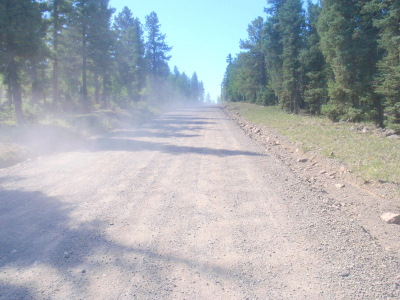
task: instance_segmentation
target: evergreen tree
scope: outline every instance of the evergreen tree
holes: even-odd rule
[[[382,52],[378,48],[377,36],[378,36],[380,30],[374,24],[373,20],[376,14],[365,9],[365,5],[371,1],[369,0],[360,0],[356,2],[358,6],[357,9],[358,15],[356,18],[356,28],[353,35],[353,39],[356,55],[356,69],[357,79],[356,92],[360,100],[358,108],[359,114],[348,115],[347,118],[351,120],[352,117],[356,117],[354,121],[360,121],[361,119],[372,120],[379,126],[383,127],[384,114],[381,95],[375,91],[375,87],[376,74],[378,73],[377,64],[382,56]]]
[[[198,78],[196,72],[194,72],[190,80],[191,92],[191,97],[195,102],[199,102],[200,94],[200,88]]]
[[[240,42],[240,48],[244,49],[249,51],[248,60],[246,63],[248,70],[247,69],[248,76],[251,76],[251,82],[248,82],[248,89],[252,89],[251,95],[252,93],[251,100],[254,101],[264,103],[265,101],[262,96],[264,95],[263,91],[265,91],[267,83],[266,67],[264,49],[265,34],[264,29],[264,21],[262,17],[258,17],[249,25],[248,30],[248,39],[244,41],[242,39]]]
[[[267,19],[265,23],[265,47],[264,52],[265,52],[268,74],[268,81],[270,86],[274,92],[279,102],[280,101],[282,92],[283,79],[282,68],[282,56],[283,50],[281,33],[279,19],[279,13],[285,2],[285,0],[268,0],[268,7],[264,10],[267,14]]]
[[[52,53],[53,68],[52,71],[52,93],[53,103],[56,104],[59,102],[60,95],[59,86],[59,75],[60,71],[59,64],[60,63],[59,58],[59,48],[64,46],[62,41],[63,35],[63,28],[67,25],[68,17],[72,10],[72,4],[70,0],[48,0],[48,7],[50,14],[50,25],[51,37],[50,42]]]
[[[167,61],[172,57],[167,54],[171,51],[172,47],[170,47],[166,44],[165,39],[166,35],[161,33],[160,30],[161,25],[160,25],[158,17],[155,12],[151,12],[146,18],[147,41],[146,44],[146,56],[151,74],[155,77],[165,77],[169,72]]]
[[[305,38],[306,36],[305,46],[301,53],[300,57],[302,72],[304,74],[303,91],[303,95],[306,107],[311,114],[320,114],[322,104],[326,103],[327,99],[326,80],[326,65],[324,57],[320,49],[320,39],[317,30],[317,24],[318,18],[321,8],[318,4],[314,4],[309,0],[308,1],[308,5],[306,27]]]
[[[0,0],[0,69],[5,78],[5,81],[8,86],[9,96],[9,102],[14,104],[16,118],[18,123],[22,123],[24,119],[22,108],[22,100],[21,81],[20,77],[23,64],[27,59],[36,55],[43,42],[44,31],[41,8],[38,2],[29,0]]]
[[[48,74],[47,70],[49,66],[49,59],[51,55],[49,49],[45,43],[40,43],[38,48],[35,54],[29,57],[22,67],[24,72],[27,76],[21,75],[24,77],[29,77],[31,85],[30,92],[31,97],[30,98],[32,104],[39,104],[39,101],[42,100],[46,103],[47,95],[46,91],[48,84]]]
[[[199,83],[199,100],[200,102],[204,102],[205,92],[204,84],[201,80]]]
[[[146,23],[145,27],[147,31],[147,40],[145,44],[145,56],[149,73],[148,81],[149,91],[149,96],[152,101],[161,101],[161,97],[166,93],[162,93],[162,91],[165,87],[165,81],[170,72],[167,61],[172,57],[167,54],[172,48],[167,45],[165,41],[166,35],[160,32],[160,25],[158,17],[155,12],[151,12],[146,18]],[[186,91],[185,97],[189,96]]]
[[[322,8],[318,24],[318,32],[321,38],[321,48],[325,58],[331,69],[332,73],[328,80],[328,91],[330,99],[330,110],[328,113],[332,119],[336,119],[340,116],[346,114],[351,107],[358,106],[359,100],[356,91],[356,61],[354,45],[352,38],[355,30],[355,25],[354,20],[357,15],[357,7],[354,1],[336,0],[324,0],[322,3]]]
[[[279,25],[279,29],[282,39],[282,75],[283,79],[282,83],[281,102],[282,107],[291,112],[298,113],[300,105],[301,90],[301,86],[299,54],[303,44],[302,36],[304,24],[304,16],[302,8],[302,4],[300,0],[286,0],[284,4],[278,12]]]
[[[90,51],[89,47],[90,39],[90,27],[91,19],[92,15],[96,8],[96,0],[75,0],[73,4],[75,8],[71,15],[71,28],[72,32],[76,35],[77,40],[72,42],[75,44],[76,42],[76,50],[79,54],[81,62],[81,81],[80,92],[82,104],[83,111],[89,111],[88,86],[87,82],[88,80],[88,62]]]
[[[88,39],[89,43],[88,47],[89,51],[88,55],[91,61],[92,66],[91,67],[94,75],[95,95],[95,101],[99,103],[99,92],[100,88],[98,83],[99,75],[102,79],[102,97],[103,107],[107,107],[110,94],[111,82],[112,54],[114,46],[114,38],[110,26],[110,19],[115,10],[109,7],[109,0],[99,0],[94,4],[89,21],[89,30]]]
[[[114,30],[116,34],[117,41],[116,52],[116,58],[118,69],[117,77],[122,86],[126,88],[129,98],[134,100],[138,100],[141,89],[143,88],[145,75],[144,48],[143,33],[142,26],[139,19],[133,17],[132,13],[128,7],[124,7],[122,11],[115,19],[114,26]]]
[[[366,5],[365,10],[374,16],[373,23],[379,31],[378,39],[379,47],[384,51],[382,59],[378,62],[377,66],[379,70],[377,74],[376,91],[383,99],[385,112],[387,114],[389,126],[394,128],[400,132],[400,104],[400,5],[399,1],[370,0]]]

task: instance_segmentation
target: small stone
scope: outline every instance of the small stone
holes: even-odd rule
[[[384,131],[384,135],[386,136],[390,136],[395,134],[396,133],[395,130],[391,129],[387,129]]]
[[[400,214],[392,213],[393,212],[389,212],[382,214],[380,217],[383,221],[389,224],[395,224],[400,225]]]
[[[86,270],[84,269],[80,272],[82,273],[86,273]]]
[[[320,172],[321,176],[322,175],[327,173],[327,171],[323,170],[321,171]]]
[[[339,275],[344,278],[345,278],[350,276],[350,271],[347,270],[343,272]]]
[[[308,161],[308,159],[306,158],[301,158],[297,159],[297,162],[302,162],[303,163]]]
[[[400,135],[391,135],[387,137],[390,139],[400,139]]]
[[[67,252],[64,252],[64,258],[69,258],[70,256],[71,255]]]
[[[343,184],[336,184],[335,187],[339,189],[343,188],[346,186]]]

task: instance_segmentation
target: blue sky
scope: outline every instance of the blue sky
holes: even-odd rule
[[[200,1],[180,0],[150,0],[144,1],[110,0],[110,6],[116,8],[118,13],[125,6],[130,8],[134,16],[138,17],[144,24],[146,15],[153,11],[157,13],[161,26],[161,32],[167,35],[166,41],[169,46],[173,46],[171,53],[172,57],[169,63],[171,70],[176,65],[181,72],[185,72],[190,78],[194,71],[205,85],[206,92],[210,93],[212,99],[216,100],[220,92],[220,87],[226,67],[226,58],[229,53],[234,55],[240,52],[238,40],[247,38],[247,28],[249,23],[258,16],[266,17],[263,11],[267,0],[204,0]]]

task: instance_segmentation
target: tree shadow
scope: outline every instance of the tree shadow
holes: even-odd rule
[[[19,286],[12,284],[4,284],[0,282],[0,299],[19,299],[17,300],[24,299],[35,299],[35,298],[27,288]]]
[[[108,255],[118,257],[113,263],[122,270],[130,273],[134,271],[144,278],[164,278],[169,275],[162,268],[158,270],[154,268],[138,268],[138,260],[122,259],[133,254],[140,256],[150,265],[164,264],[171,267],[178,264],[182,264],[197,270],[207,276],[212,278],[216,276],[234,279],[234,275],[240,271],[235,267],[231,269],[224,268],[212,263],[206,263],[193,259],[171,255],[157,253],[156,249],[138,244],[130,247],[113,241],[105,232],[112,224],[100,217],[93,221],[76,224],[71,224],[74,220],[73,215],[78,205],[83,203],[73,204],[56,197],[50,197],[40,191],[24,191],[0,189],[0,273],[5,274],[9,271],[9,276],[1,275],[0,280],[0,298],[9,299],[17,299],[34,298],[39,288],[47,288],[33,285],[28,281],[23,283],[14,281],[15,271],[21,272],[25,270],[30,271],[36,267],[45,265],[53,270],[62,284],[71,286],[75,295],[85,294],[85,287],[80,284],[73,270],[81,269],[92,259],[94,254],[103,257]],[[108,265],[105,261],[93,266],[94,271],[90,274],[79,276],[101,276],[102,268]],[[42,280],[50,276],[43,270],[38,279]],[[120,265],[117,260],[123,260]],[[100,199],[92,199],[96,201]]]
[[[123,151],[130,152],[151,151],[155,151],[174,155],[195,154],[216,156],[220,157],[237,156],[241,155],[248,156],[266,156],[264,154],[248,151],[222,149],[218,149],[206,147],[196,147],[179,145],[175,145],[167,143],[144,141],[135,140],[131,138],[122,138],[98,138],[93,140],[91,151]]]

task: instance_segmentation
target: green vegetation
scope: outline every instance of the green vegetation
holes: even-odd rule
[[[242,101],[267,105],[279,105],[282,109],[297,114],[302,110],[314,115],[322,114],[334,121],[358,122],[362,121],[373,122],[381,127],[389,127],[400,133],[400,1],[377,0],[337,0],[307,1],[307,10],[303,11],[303,0],[267,0],[266,18],[258,17],[248,27],[248,40],[239,44],[244,51],[233,58],[230,54],[223,84],[222,100],[230,102]]]
[[[10,122],[14,120],[19,124],[41,121],[48,115],[88,114],[99,109],[107,110],[115,108],[130,111],[132,106],[142,102],[155,108],[177,103],[184,104],[204,101],[204,86],[195,73],[190,78],[175,67],[174,72],[170,72],[168,61],[171,57],[169,53],[172,47],[167,44],[157,14],[153,12],[146,16],[144,26],[133,14],[127,6],[112,19],[115,10],[109,6],[109,0],[0,0],[0,118],[4,121]]]
[[[336,159],[345,165],[354,173],[362,179],[374,181],[382,180],[400,184],[400,140],[390,139],[384,136],[376,134],[372,132],[364,133],[357,132],[355,128],[356,124],[340,122],[341,123],[335,123],[323,117],[315,117],[292,114],[283,111],[277,106],[263,107],[251,104],[243,103],[232,103],[227,105],[229,109],[238,113],[253,123],[262,125],[276,130],[281,134],[288,137],[293,142],[300,142],[303,151],[307,152],[312,151],[317,154],[327,157]]]

